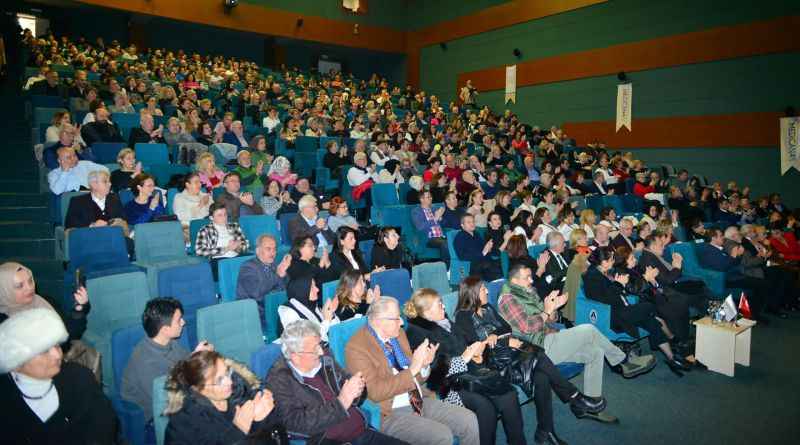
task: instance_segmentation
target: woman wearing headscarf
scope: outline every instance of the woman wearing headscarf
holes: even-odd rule
[[[35,292],[35,282],[31,270],[17,262],[6,262],[0,266],[0,322],[20,312],[32,309],[45,308],[57,312],[64,322],[69,335],[65,342],[65,349],[69,349],[67,341],[80,339],[85,331],[87,324],[87,315],[91,308],[88,297],[88,293],[84,287],[79,288],[73,295],[74,305],[66,317],[57,310],[47,301]]]
[[[340,322],[335,312],[338,306],[338,299],[334,298],[321,305],[320,298],[320,293],[314,279],[309,277],[300,277],[289,282],[287,286],[287,303],[278,307],[278,313],[282,328],[299,319],[306,319],[319,324],[322,341],[327,341],[327,335],[329,327]]]
[[[104,395],[100,386],[88,369],[76,363],[65,362],[60,345],[68,339],[69,335],[59,315],[39,302],[39,307],[16,311],[0,324],[0,396],[3,401],[4,415],[0,417],[0,428],[3,432],[3,442],[19,444],[116,444],[118,439],[116,416],[110,402]],[[3,269],[5,276],[9,269]]]
[[[398,187],[400,183],[404,183],[405,180],[401,173],[400,168],[400,161],[393,159],[389,159],[384,165],[384,169],[379,172],[378,176],[377,183],[393,183]]]
[[[294,185],[297,181],[298,175],[291,172],[291,163],[286,157],[278,156],[273,161],[268,171],[268,178],[276,180],[284,187],[290,185]]]

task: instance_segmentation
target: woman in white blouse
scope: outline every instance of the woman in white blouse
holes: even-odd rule
[[[278,307],[278,313],[281,324],[284,328],[294,321],[301,319],[309,320],[319,325],[322,341],[327,341],[330,327],[340,322],[336,314],[336,310],[338,306],[338,299],[334,298],[321,304],[320,299],[320,292],[313,278],[305,276],[291,280],[287,286],[287,303]]]
[[[201,191],[201,182],[198,173],[193,172],[186,175],[184,182],[184,190],[176,195],[173,204],[173,212],[181,223],[183,227],[185,240],[189,242],[189,225],[192,220],[206,218],[209,214],[209,207],[212,202],[211,195]]]

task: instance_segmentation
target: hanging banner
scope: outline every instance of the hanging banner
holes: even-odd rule
[[[785,174],[792,166],[800,172],[800,117],[786,117],[780,119],[780,137],[781,159],[781,175]]]
[[[511,66],[507,66],[506,69],[505,96],[504,103],[508,103],[510,100],[512,103],[516,103],[516,65]]]
[[[618,85],[616,112],[616,129],[617,133],[624,125],[630,132],[632,129],[631,123],[632,115],[632,83],[627,83]]]

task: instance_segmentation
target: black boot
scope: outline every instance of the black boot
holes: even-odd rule
[[[537,430],[535,433],[534,442],[537,445],[567,445],[567,443],[556,436],[557,435],[553,432]]]
[[[605,399],[602,397],[591,397],[579,392],[569,402],[571,411],[579,418],[583,417],[586,413],[595,414],[601,412],[605,409],[607,404]]]

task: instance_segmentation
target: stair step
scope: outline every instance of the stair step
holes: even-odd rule
[[[12,261],[22,264],[32,271],[37,283],[43,280],[54,280],[63,279],[64,269],[64,265],[62,261],[51,258],[32,257],[22,256],[6,257],[0,258],[0,264]]]
[[[8,207],[0,206],[0,222],[4,221],[8,222],[19,221],[36,221],[38,222],[45,221],[49,218],[50,212],[48,206],[36,206]]]
[[[0,257],[13,257],[17,256],[28,257],[55,258],[55,238],[0,238]]]
[[[10,193],[6,192],[4,193],[0,193],[0,207],[6,207],[43,206],[47,207],[50,202],[50,198],[47,194],[41,193]]]
[[[36,222],[29,220],[24,220],[6,221],[0,220],[0,236],[7,239],[16,238],[14,239],[25,238],[49,238],[53,236],[53,224],[40,222],[41,220]]]
[[[15,193],[37,193],[39,190],[39,182],[37,177],[36,179],[14,180],[0,180],[0,192]]]

